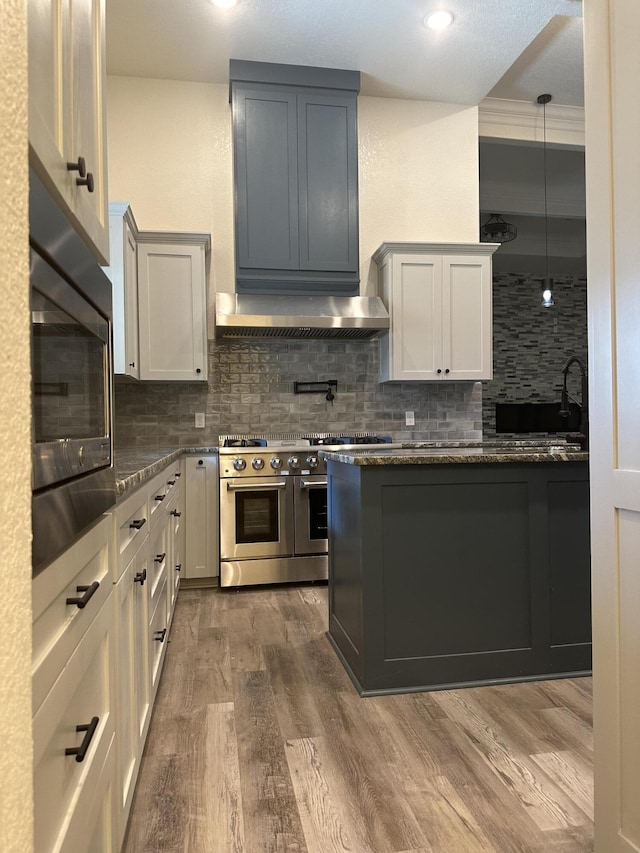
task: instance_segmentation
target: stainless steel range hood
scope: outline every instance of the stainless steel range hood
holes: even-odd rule
[[[342,338],[367,339],[389,328],[389,316],[380,297],[317,296],[281,296],[254,294],[216,293],[216,336],[221,337],[235,337]]]

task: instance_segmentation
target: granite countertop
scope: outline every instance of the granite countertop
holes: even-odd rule
[[[151,479],[183,454],[196,454],[209,455],[218,453],[218,446],[213,447],[188,447],[153,449],[130,448],[124,449],[116,448],[114,452],[114,465],[116,481],[116,495],[118,499],[133,491],[145,482]]]
[[[335,461],[353,465],[366,466],[465,463],[561,462],[587,461],[589,457],[588,452],[582,451],[578,445],[571,445],[564,442],[541,441],[536,443],[515,440],[513,441],[477,443],[469,442],[426,442],[404,445],[400,448],[359,450],[319,451],[319,455],[330,461]]]

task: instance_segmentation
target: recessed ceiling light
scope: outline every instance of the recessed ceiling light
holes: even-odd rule
[[[236,5],[237,0],[210,0],[214,5],[220,8],[230,8]]]
[[[427,15],[424,19],[424,24],[429,28],[437,30],[446,29],[453,21],[454,17],[451,12],[444,10],[438,10]]]

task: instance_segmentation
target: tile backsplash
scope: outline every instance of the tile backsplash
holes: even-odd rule
[[[227,341],[209,341],[209,383],[134,383],[116,379],[115,398],[115,439],[117,447],[207,446],[216,444],[219,434],[244,434],[316,432],[346,433],[358,431],[392,435],[397,440],[480,439],[482,435],[482,388],[480,383],[378,383],[378,341],[276,340]],[[333,403],[327,402],[323,394],[294,394],[294,382],[322,381],[335,378],[338,384]],[[194,429],[195,412],[205,412],[206,429]],[[415,412],[415,427],[405,427],[405,411]]]
[[[538,402],[559,403],[562,389],[562,369],[568,357],[575,354],[587,361],[587,283],[585,278],[566,276],[554,277],[553,293],[555,305],[549,308],[541,307],[541,279],[511,274],[495,274],[493,290],[493,307],[494,379],[483,384],[483,431],[485,436],[495,436],[495,404],[499,402]],[[568,377],[568,392],[580,401],[580,373],[574,366]]]

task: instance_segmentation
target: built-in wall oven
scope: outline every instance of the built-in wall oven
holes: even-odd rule
[[[326,580],[328,575],[327,485],[325,461],[317,455],[318,447],[341,447],[353,443],[378,444],[389,440],[373,436],[335,437],[316,436],[265,437],[223,436],[220,451],[220,586],[225,587],[288,582]]]
[[[34,575],[66,548],[87,527],[115,502],[115,479],[112,462],[111,284],[101,269],[32,172],[30,194],[30,243],[32,386],[32,469],[33,568]]]

